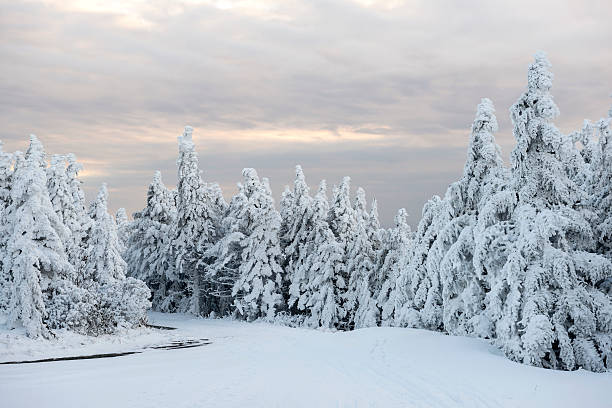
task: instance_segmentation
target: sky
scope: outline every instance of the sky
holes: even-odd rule
[[[363,186],[370,200],[376,197],[382,224],[390,226],[397,209],[405,207],[413,227],[418,222],[423,204],[434,194],[443,195],[449,183],[461,177],[473,117],[481,97],[493,99],[501,130],[495,135],[507,160],[514,144],[508,109],[526,88],[527,67],[537,50],[547,52],[555,75],[552,93],[562,113],[555,124],[566,133],[580,128],[585,118],[596,120],[605,115],[612,103],[612,1],[516,1],[286,0],[187,0],[181,1],[101,0],[0,1],[0,137],[7,150],[26,150],[29,133],[38,135],[49,154],[74,152],[84,165],[83,186],[90,200],[103,181],[109,185],[111,211],[123,206],[131,213],[144,207],[146,190],[155,170],[160,170],[167,186],[176,185],[177,138],[185,125],[192,125],[204,180],[219,182],[227,199],[234,193],[244,167],[254,167],[262,177],[269,177],[277,200],[285,185],[293,182],[295,164],[301,164],[314,193],[323,177],[331,187],[349,174],[354,187]]]

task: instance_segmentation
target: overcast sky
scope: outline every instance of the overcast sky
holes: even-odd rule
[[[612,1],[419,1],[368,0],[320,1],[264,1],[200,0],[172,1],[58,0],[17,2],[0,0],[0,136],[7,150],[25,149],[30,132],[38,135],[49,153],[74,152],[86,167],[82,177],[89,198],[104,180],[109,184],[111,210],[126,206],[129,213],[144,207],[146,189],[155,170],[161,169],[165,183],[172,187],[176,182],[177,137],[187,123],[195,128],[194,137],[205,181],[219,181],[228,199],[235,191],[242,167],[255,167],[261,176],[270,177],[276,198],[294,176],[294,164],[301,164],[313,189],[323,177],[331,186],[350,174],[354,187],[365,187],[369,199],[377,197],[382,222],[389,226],[398,208],[406,207],[413,225],[418,221],[424,202],[434,194],[443,194],[448,184],[461,176],[473,113],[482,96],[491,98],[496,106],[500,128],[497,138],[507,159],[513,146],[508,109],[525,88],[527,66],[538,49],[547,52],[555,74],[553,93],[562,113],[557,124],[565,133],[580,127],[584,118],[595,120],[605,115],[612,101]]]

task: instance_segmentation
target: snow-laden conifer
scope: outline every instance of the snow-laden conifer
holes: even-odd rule
[[[186,296],[179,306],[179,310],[208,315],[211,312],[203,307],[207,296],[203,279],[206,272],[207,259],[203,259],[203,253],[214,244],[215,222],[207,194],[206,186],[202,180],[198,166],[198,160],[192,137],[193,128],[187,126],[179,140],[179,156],[177,160],[178,174],[177,199],[177,217],[173,224],[172,239],[172,248],[175,264],[169,275],[170,280],[187,281],[187,291]]]
[[[310,195],[302,168],[298,165],[295,170],[296,176],[292,192],[285,195],[284,205],[291,207],[283,209],[284,215],[290,214],[289,218],[282,223],[283,234],[281,240],[283,251],[283,267],[285,275],[289,283],[288,298],[288,307],[295,312],[304,310],[304,304],[297,304],[305,292],[309,281],[308,270],[302,266],[309,254],[310,246],[308,240],[313,228],[313,200]],[[287,201],[290,196],[291,201]]]
[[[27,335],[31,337],[50,337],[50,332],[47,323],[48,314],[45,305],[45,293],[52,281],[71,279],[74,271],[67,258],[62,243],[69,232],[62,223],[54,210],[47,190],[45,170],[46,165],[43,147],[39,140],[33,134],[30,138],[30,145],[24,158],[18,158],[11,185],[11,202],[4,216],[8,222],[7,234],[8,240],[3,266],[4,276],[10,276],[10,293],[8,311],[9,323],[14,325],[19,321],[25,328]]]
[[[127,215],[125,208],[119,208],[115,215],[115,220],[117,227],[117,231],[121,252],[123,254],[125,250],[128,238],[130,227],[130,222]]]
[[[381,326],[387,326],[394,325],[396,317],[402,307],[402,289],[400,279],[401,272],[408,253],[410,242],[410,227],[407,223],[407,212],[402,208],[395,217],[394,226],[386,231],[384,235],[383,244],[384,249],[380,253],[380,266],[378,274],[381,288],[376,298],[377,304],[381,312]]]
[[[373,299],[373,279],[375,275],[375,265],[374,252],[368,231],[370,222],[370,218],[366,206],[365,191],[359,187],[356,196],[354,210],[356,224],[347,247],[347,258],[346,265],[348,276],[348,285],[345,297],[345,307],[348,313],[347,323],[349,327],[359,328],[364,327],[376,326],[378,318],[378,310],[375,299]]]
[[[130,227],[131,232],[126,243],[125,257],[127,264],[128,275],[144,281],[152,292],[152,306],[154,310],[169,312],[176,311],[183,295],[185,283],[177,282],[168,279],[167,273],[173,265],[172,254],[170,246],[171,227],[176,217],[176,206],[174,194],[166,188],[162,181],[161,173],[156,171],[147,191],[147,204],[144,209],[134,214],[134,219]]]
[[[10,153],[4,152],[2,143],[0,140],[0,312],[4,311],[8,308],[9,288],[9,276],[5,276],[3,270],[2,266],[5,258],[8,241],[8,235],[7,231],[8,225],[8,218],[6,217],[7,209],[11,201],[10,197],[11,185],[13,170],[14,155]]]
[[[308,277],[308,283],[305,291],[298,300],[298,305],[303,304],[311,312],[305,323],[314,327],[337,328],[346,314],[343,308],[344,280],[344,251],[341,245],[336,239],[328,224],[327,219],[329,205],[326,194],[326,184],[324,180],[320,183],[318,192],[312,201],[312,214],[311,218],[312,226],[307,239],[309,248],[307,257],[298,267],[298,273]]]
[[[280,229],[280,216],[274,205],[274,201],[267,185],[267,181],[261,182],[254,169],[243,169],[244,182],[242,194],[247,198],[237,217],[238,223],[236,231],[242,233],[240,257],[242,261],[238,270],[238,277],[234,285],[232,294],[235,298],[234,304],[238,315],[250,320],[257,318],[263,318],[272,319],[282,304],[281,286],[282,282],[281,254],[278,234]]]
[[[594,253],[595,242],[592,230],[579,209],[580,188],[567,174],[563,159],[564,135],[551,123],[559,112],[549,92],[552,84],[550,64],[544,55],[539,53],[529,68],[527,90],[511,108],[511,113],[517,145],[512,154],[513,184],[518,201],[507,230],[512,244],[498,278],[487,295],[487,311],[494,321],[497,341],[511,359],[538,366],[568,369],[579,367],[595,371],[604,371],[610,353],[610,319],[612,308],[610,297],[601,292],[597,286],[612,274],[612,265],[603,257]]]

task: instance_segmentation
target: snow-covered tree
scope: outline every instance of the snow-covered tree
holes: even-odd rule
[[[309,237],[314,226],[312,218],[314,215],[312,206],[313,200],[309,193],[309,189],[302,168],[298,164],[296,168],[296,175],[293,190],[290,194],[286,194],[282,205],[290,208],[283,208],[282,213],[290,215],[288,219],[282,221],[281,228],[284,234],[279,238],[283,249],[283,267],[286,278],[289,283],[288,294],[288,307],[295,313],[305,310],[303,305],[298,302],[305,292],[309,281],[308,270],[302,267],[309,254]],[[287,201],[290,196],[291,201]]]
[[[96,198],[91,204],[89,211],[89,215],[92,221],[88,232],[87,243],[87,260],[85,268],[87,272],[84,283],[86,286],[92,281],[98,283],[106,283],[112,280],[120,280],[125,278],[126,274],[126,264],[121,255],[121,249],[117,234],[117,227],[115,221],[109,213],[107,207],[108,193],[106,185],[103,183]]]
[[[130,227],[131,232],[127,240],[125,254],[128,275],[144,281],[152,292],[152,309],[167,312],[175,311],[182,298],[184,289],[179,282],[168,280],[167,272],[173,264],[170,242],[171,227],[176,217],[176,206],[174,194],[166,188],[162,181],[161,173],[157,170],[147,192],[147,204],[144,209],[134,214],[134,219]]]
[[[128,238],[130,227],[130,222],[127,215],[125,208],[119,208],[115,215],[115,222],[117,226],[117,232],[121,251],[122,255],[125,250]]]
[[[402,306],[400,312],[396,311],[395,324],[399,326],[420,327],[436,330],[442,330],[442,306],[441,291],[438,272],[429,269],[432,264],[429,260],[429,253],[440,232],[450,219],[449,208],[446,201],[436,195],[425,204],[422,213],[422,217],[413,238],[405,266],[401,268],[399,279],[401,289],[398,298]]]
[[[179,156],[177,161],[178,173],[177,200],[177,216],[173,226],[172,237],[172,246],[173,256],[176,261],[168,276],[171,280],[187,282],[187,289],[186,298],[181,303],[179,310],[208,315],[211,311],[205,307],[207,295],[203,278],[206,273],[207,260],[202,255],[214,244],[216,231],[214,215],[212,211],[205,184],[202,180],[198,166],[198,160],[192,137],[193,129],[188,125],[179,140]]]
[[[612,310],[611,298],[598,289],[597,285],[611,276],[612,266],[607,259],[594,253],[595,242],[593,232],[579,208],[580,189],[569,176],[564,165],[562,149],[566,138],[551,122],[559,112],[549,92],[552,84],[550,64],[544,55],[539,53],[529,68],[527,90],[511,108],[511,113],[517,145],[512,154],[513,187],[519,199],[507,229],[512,245],[507,251],[507,259],[487,296],[487,312],[494,321],[494,337],[511,359],[538,366],[568,369],[579,367],[595,371],[603,371],[610,357]]]
[[[485,97],[478,106],[476,117],[473,123],[468,150],[468,155],[462,178],[450,187],[445,198],[450,207],[451,218],[440,234],[432,249],[437,256],[432,257],[432,269],[438,268],[442,289],[443,321],[445,331],[455,334],[472,334],[487,338],[490,334],[490,323],[483,312],[486,283],[474,268],[475,232],[480,208],[490,202],[491,196],[502,190],[507,181],[507,173],[503,166],[499,147],[495,142],[494,133],[497,129],[497,123],[492,102]]]
[[[13,154],[4,152],[2,143],[0,140],[0,312],[4,311],[8,307],[9,289],[9,277],[4,275],[2,264],[5,257],[8,241],[8,236],[7,232],[8,224],[8,219],[6,216],[7,209],[10,204],[11,184],[13,169]]]
[[[411,233],[410,227],[407,223],[407,214],[404,208],[401,208],[395,218],[395,223],[393,228],[388,229],[384,235],[383,244],[383,249],[380,253],[380,266],[378,274],[377,282],[380,282],[381,287],[376,298],[377,304],[380,310],[382,326],[390,326],[394,324],[397,315],[402,306],[401,297],[400,275],[408,254]]]
[[[298,300],[298,308],[303,304],[311,313],[305,324],[315,327],[337,328],[346,314],[343,305],[342,297],[346,286],[345,277],[344,250],[337,241],[327,222],[327,217],[329,210],[329,206],[326,194],[326,182],[322,181],[312,203],[311,218],[312,227],[307,238],[309,248],[308,255],[303,263],[298,264],[298,274],[308,277],[308,283],[305,291]]]
[[[209,273],[223,283],[232,285],[233,306],[236,315],[249,320],[260,318],[272,319],[282,306],[283,301],[281,291],[282,280],[281,253],[279,240],[280,222],[280,215],[275,208],[267,180],[260,181],[255,170],[248,168],[242,171],[244,182],[238,185],[240,191],[232,198],[223,227],[224,235],[220,241],[208,251],[207,256],[215,257],[215,262],[210,266]]]
[[[77,176],[84,166],[78,163],[74,154],[68,154],[65,157],[68,164],[66,168],[66,174],[68,181],[68,194],[72,199],[71,203],[66,201],[67,206],[61,209],[62,215],[66,226],[70,231],[70,235],[72,239],[72,243],[67,246],[68,257],[70,262],[74,267],[76,272],[76,282],[83,282],[85,278],[86,247],[87,233],[90,227],[91,220],[86,208],[84,192],[81,186],[82,183]]]
[[[236,232],[240,232],[243,236],[240,243],[241,251],[241,263],[238,269],[238,278],[234,286],[232,294],[235,298],[234,305],[238,314],[249,320],[262,317],[270,319],[274,317],[275,313],[282,303],[281,287],[283,279],[282,275],[280,246],[278,234],[280,229],[280,215],[274,207],[274,202],[266,182],[261,183],[254,169],[244,169],[243,174],[244,179],[243,192],[247,200],[238,214],[238,223]]]
[[[361,187],[357,191],[354,208],[356,223],[352,236],[348,244],[346,265],[348,276],[348,286],[345,296],[345,306],[348,313],[347,326],[358,328],[376,326],[378,318],[378,309],[376,305],[376,301],[373,297],[373,280],[375,276],[375,265],[374,252],[368,231],[370,222],[370,218],[366,208],[365,191]]]
[[[62,223],[54,210],[47,190],[45,170],[46,164],[43,146],[33,134],[30,138],[30,145],[23,159],[19,159],[12,178],[11,189],[11,203],[3,215],[8,221],[7,237],[8,241],[3,265],[4,275],[10,277],[9,323],[14,324],[18,321],[24,326],[28,337],[49,337],[50,333],[47,324],[48,313],[44,301],[44,293],[53,280],[71,279],[74,271],[67,258],[62,244],[69,232]]]

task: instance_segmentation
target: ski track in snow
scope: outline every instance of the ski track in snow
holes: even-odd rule
[[[0,366],[0,406],[13,408],[28,407],[174,407],[481,407],[610,407],[609,391],[612,387],[612,373],[597,374],[585,371],[565,372],[546,370],[513,363],[485,341],[413,329],[374,328],[345,332],[331,332],[225,320],[198,319],[189,316],[152,313],[150,321],[154,324],[177,327],[174,331],[143,329],[130,332],[121,338],[105,337],[93,340],[67,334],[65,339],[50,343],[35,342],[2,333],[0,340],[0,361],[116,351],[128,351],[179,339],[208,338],[213,342],[203,347],[169,350],[148,350],[144,353],[114,358]]]

